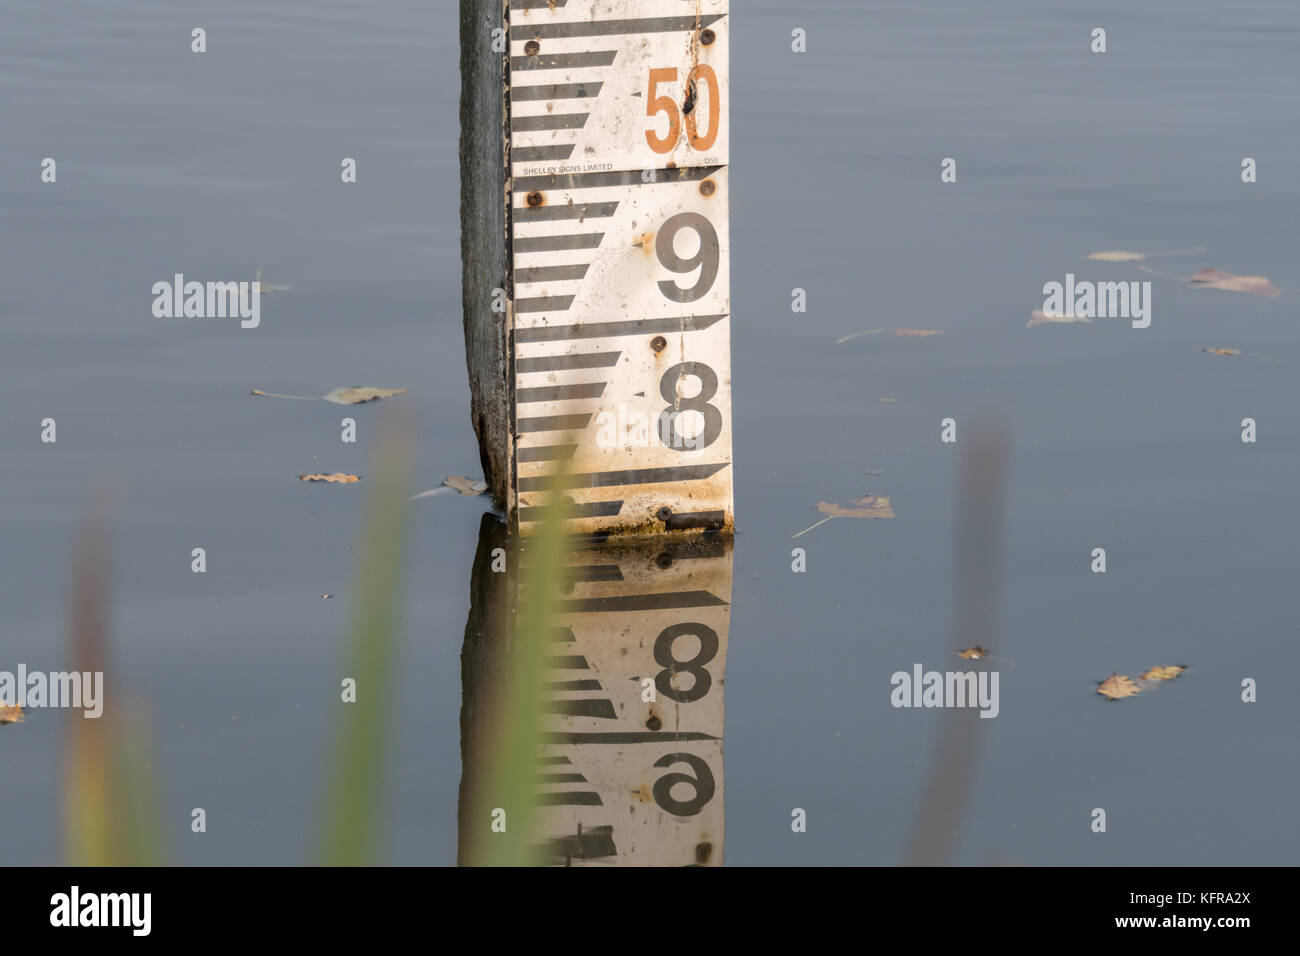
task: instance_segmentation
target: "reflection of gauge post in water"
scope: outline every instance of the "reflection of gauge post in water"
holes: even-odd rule
[[[574,504],[571,531],[648,534],[733,527],[729,331],[729,112],[727,0],[507,0],[495,11],[463,12],[462,191],[466,334],[475,424],[488,483],[496,499],[524,535],[534,527],[545,476],[563,466]]]
[[[732,580],[732,544],[727,536],[705,535],[691,538],[629,539],[585,546],[565,554],[564,583],[554,607],[553,634],[546,656],[542,745],[534,775],[538,814],[536,836],[542,845],[544,861],[556,865],[720,865],[723,861],[724,823],[723,766],[724,685]],[[517,607],[513,575],[490,573],[492,549],[504,543],[504,532],[488,515],[474,572],[473,601],[463,657],[463,784],[461,808],[462,852],[487,825],[496,797],[474,792],[473,779],[494,743],[481,735],[500,702],[501,652]]]

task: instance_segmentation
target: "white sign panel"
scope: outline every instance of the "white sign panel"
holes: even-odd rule
[[[510,50],[511,232],[513,273],[512,319],[515,384],[514,514],[523,533],[536,521],[545,476],[561,465],[568,472],[574,508],[570,530],[578,532],[651,533],[732,528],[728,131],[727,6],[724,0],[514,0],[511,5]]]
[[[546,721],[540,771],[542,835],[551,864],[721,865],[723,856],[724,826],[723,773],[724,685],[732,580],[732,547],[726,539],[710,536],[673,545],[662,541],[619,549],[607,545],[573,554],[566,578],[570,584],[555,610],[555,636],[548,653]]]

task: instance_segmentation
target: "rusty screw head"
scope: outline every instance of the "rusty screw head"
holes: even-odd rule
[[[713,30],[709,29],[704,29],[700,35],[701,43],[704,45],[711,45],[715,40],[716,36]]]
[[[709,843],[699,843],[695,849],[695,858],[697,863],[704,864],[708,862],[712,854],[712,845]]]
[[[667,341],[665,337],[661,336],[656,336],[650,341],[650,346],[654,352],[658,353],[663,351],[667,346]]]
[[[540,43],[534,39],[526,42],[524,49],[526,55],[531,56],[536,56],[540,51]]]
[[[659,717],[652,715],[646,722],[645,727],[651,731],[657,731],[661,729],[662,723]]]
[[[673,563],[672,555],[666,552],[663,552],[658,555],[655,560],[656,565],[662,569],[667,569],[671,567]]]
[[[657,510],[657,516],[660,521],[667,522],[672,516],[672,510],[666,505]]]
[[[706,197],[713,195],[716,189],[716,186],[714,182],[706,179],[701,182],[699,189],[700,193]]]
[[[536,208],[542,206],[544,202],[544,199],[542,193],[536,191],[527,193],[526,202],[529,207]]]

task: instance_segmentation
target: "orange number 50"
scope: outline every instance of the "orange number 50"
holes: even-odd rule
[[[676,68],[651,69],[649,76],[649,90],[646,115],[652,118],[663,112],[668,115],[669,127],[665,138],[656,137],[654,129],[646,129],[645,136],[650,147],[655,153],[664,154],[672,151],[681,136],[681,112],[685,112],[687,132],[692,149],[707,150],[715,144],[720,124],[720,92],[716,74],[711,66],[700,64],[691,70],[687,77],[688,97],[681,111],[671,95],[657,95],[660,84],[677,82],[678,72]],[[707,135],[700,135],[697,123],[699,86],[702,81],[707,88],[709,99],[709,129]]]

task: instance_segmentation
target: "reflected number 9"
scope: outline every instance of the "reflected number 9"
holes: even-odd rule
[[[714,778],[707,763],[699,757],[692,754],[679,752],[665,755],[653,765],[662,768],[681,763],[688,764],[695,774],[694,778],[687,772],[667,772],[654,783],[653,794],[656,803],[663,809],[674,816],[693,816],[699,813],[715,794]],[[675,800],[670,793],[672,787],[680,783],[691,785],[694,791],[692,798],[685,801]]]

